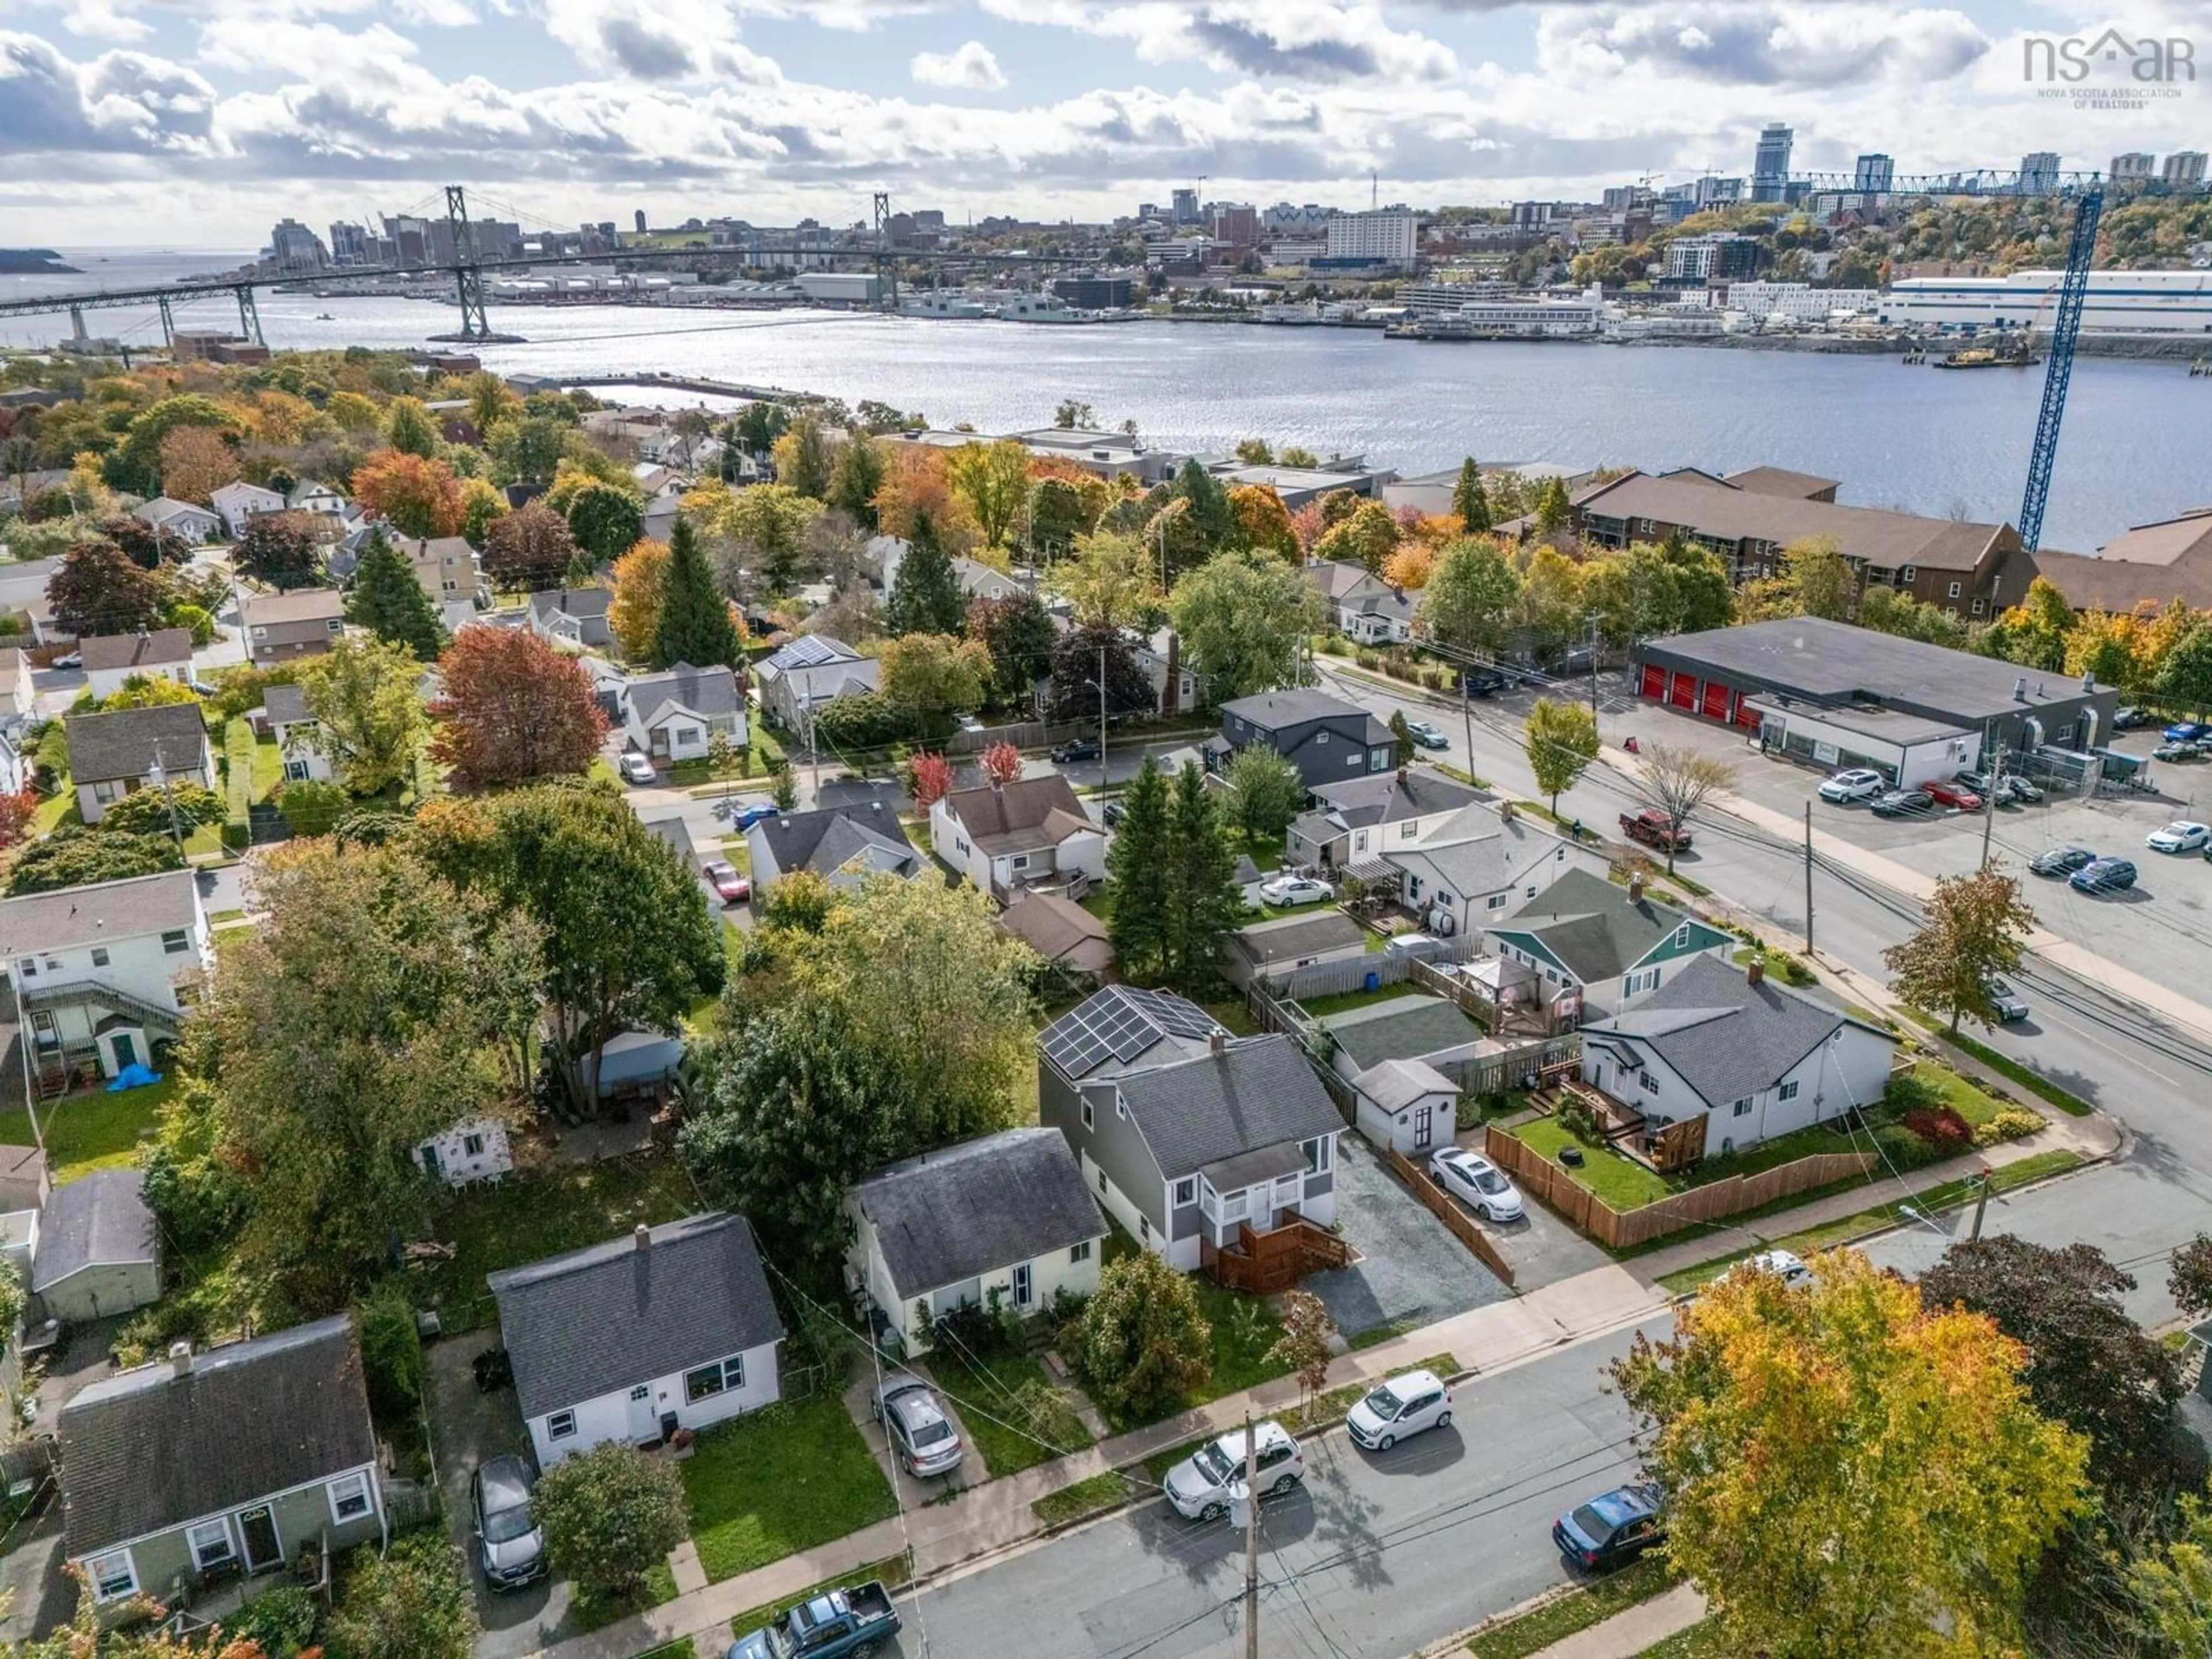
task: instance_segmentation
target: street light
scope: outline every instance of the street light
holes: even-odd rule
[[[1107,738],[1108,696],[1105,682],[1107,647],[1103,643],[1099,648],[1099,674],[1097,679],[1087,679],[1084,684],[1097,690],[1099,699],[1100,787],[1103,791],[1108,783]]]

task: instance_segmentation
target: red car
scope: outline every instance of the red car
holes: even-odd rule
[[[750,881],[726,862],[717,861],[706,864],[702,871],[705,878],[726,905],[732,905],[749,898],[750,890]]]
[[[1984,803],[1980,795],[1964,786],[1953,781],[1929,781],[1918,787],[1939,805],[1953,807],[1963,811],[1979,811]]]

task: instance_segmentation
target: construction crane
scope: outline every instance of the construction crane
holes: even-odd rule
[[[2057,449],[2057,445],[2081,325],[2102,204],[2102,185],[2093,179],[2078,193],[2065,269],[2059,289],[2044,386],[2018,527],[2024,549],[2037,550]]]

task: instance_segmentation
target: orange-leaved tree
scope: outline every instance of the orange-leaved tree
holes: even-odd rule
[[[451,769],[451,782],[459,789],[482,789],[584,773],[596,757],[607,726],[588,674],[580,664],[526,630],[488,628],[464,629],[439,660],[443,693],[430,708],[437,725],[428,749],[433,758]]]
[[[466,512],[461,482],[446,463],[386,448],[372,452],[355,471],[352,481],[355,495],[368,514],[383,518],[403,535],[421,538],[458,535]]]

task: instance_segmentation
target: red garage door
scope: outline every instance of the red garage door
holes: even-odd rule
[[[1696,706],[1697,682],[1693,675],[1678,672],[1672,678],[1670,702],[1673,706],[1686,709],[1693,709]]]
[[[1702,712],[1706,718],[1724,721],[1728,719],[1729,689],[1722,684],[1707,682],[1703,690]]]
[[[1735,709],[1735,722],[1740,727],[1755,730],[1762,725],[1762,718],[1759,711],[1747,702],[1739,698]]]
[[[1650,699],[1664,699],[1666,675],[1664,670],[1656,665],[1646,664],[1642,672],[1641,695]]]

